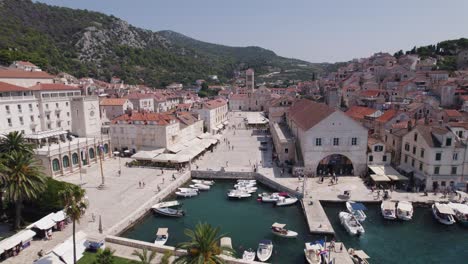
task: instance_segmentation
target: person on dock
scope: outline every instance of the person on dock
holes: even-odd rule
[[[139,183],[139,188],[141,188],[141,184],[142,185],[140,180]]]

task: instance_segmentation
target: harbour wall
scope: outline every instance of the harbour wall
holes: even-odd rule
[[[105,239],[106,242],[110,243],[129,247],[137,249],[146,249],[150,251],[154,251],[158,253],[162,253],[163,254],[168,251],[172,251],[174,256],[181,256],[187,253],[182,250],[176,250],[175,247],[162,245],[156,245],[152,243],[131,239],[108,235]],[[245,261],[241,259],[231,258],[233,257],[221,256],[225,261],[225,263],[230,264],[259,264],[264,262],[249,261]]]
[[[154,204],[159,202],[189,180],[191,177],[190,171],[186,171],[169,184],[170,185],[163,189],[150,199],[142,205],[132,213],[110,228],[106,232],[107,234],[112,235],[118,235],[126,229],[130,227],[136,222],[142,218]]]

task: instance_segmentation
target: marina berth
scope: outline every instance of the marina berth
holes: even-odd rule
[[[311,264],[322,264],[322,254],[325,253],[325,252],[322,245],[318,243],[314,244],[311,242],[306,242],[305,245],[304,251],[305,257],[308,263]]]
[[[167,241],[169,237],[168,228],[158,228],[156,235],[156,240],[155,238],[154,244],[159,245],[164,245]]]
[[[257,251],[257,257],[260,261],[264,262],[268,260],[271,256],[273,251],[273,244],[271,240],[262,240],[259,244]]]
[[[386,219],[391,220],[395,220],[396,218],[396,203],[391,201],[383,201],[381,205],[381,213],[385,220]]]
[[[455,221],[454,217],[455,213],[453,209],[446,204],[435,203],[432,207],[432,212],[435,219],[441,223],[445,225],[451,225],[455,223]]]
[[[411,220],[413,216],[413,207],[411,202],[403,201],[399,201],[397,207],[397,215],[398,219],[405,220]]]
[[[455,217],[456,221],[465,226],[468,226],[468,206],[467,204],[455,203],[448,203],[448,206],[453,209],[453,210],[455,213]]]
[[[357,203],[352,201],[348,201],[347,203],[346,201],[346,205],[348,212],[354,215],[358,221],[362,222],[366,219],[366,215],[363,211],[368,209],[361,203]]]
[[[276,223],[276,222],[272,225],[271,230],[272,228],[272,233],[276,235],[281,237],[292,238],[296,238],[298,235],[298,233],[294,231],[289,230],[285,228],[286,224]]]

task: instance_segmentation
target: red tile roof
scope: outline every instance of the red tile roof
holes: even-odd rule
[[[100,106],[123,106],[128,100],[129,99],[123,98],[104,98],[104,99],[100,101]]]
[[[397,115],[398,111],[394,109],[392,109],[385,111],[381,116],[376,119],[377,122],[384,123],[388,122],[391,119]]]
[[[5,92],[22,91],[31,91],[27,88],[26,88],[3,82],[0,82],[0,92]]]
[[[446,109],[444,110],[448,117],[462,117],[462,115],[459,111],[450,109]]]
[[[326,118],[330,115],[335,112],[335,109],[331,108],[326,105],[321,103],[317,103],[306,99],[302,99],[297,101],[291,106],[288,116],[296,125],[300,127],[304,130],[308,130]]]
[[[80,87],[70,86],[62,84],[46,84],[40,83],[29,88],[35,90],[47,91],[51,91],[70,90],[81,90],[81,88]]]
[[[222,99],[215,99],[217,100],[212,100],[204,102],[204,107],[209,109],[213,109],[221,107],[227,104],[226,100]]]
[[[127,98],[130,99],[149,99],[154,97],[155,96],[151,94],[137,93],[130,93],[132,94],[128,94]]]
[[[377,111],[377,110],[371,108],[359,106],[352,106],[349,110],[345,112],[345,114],[352,118],[357,119],[364,119],[365,116],[371,115]]]
[[[27,66],[34,67],[38,67],[32,63],[28,61],[16,61],[17,66],[18,65]]]
[[[228,98],[231,100],[242,100],[246,98],[247,98],[247,94],[233,94]]]
[[[7,78],[28,79],[52,79],[55,77],[43,71],[28,71],[13,69],[0,69],[0,78]]]
[[[130,114],[125,114],[118,117],[112,120],[113,123],[117,123],[118,121],[122,121],[127,122],[131,125],[134,121],[151,122],[156,122],[157,125],[166,125],[170,124],[171,120],[175,120],[175,117],[169,114],[161,113],[156,113],[150,112],[152,113],[142,112],[133,112]]]
[[[364,90],[360,92],[360,95],[364,97],[378,97],[380,94],[385,92],[386,91],[378,90]]]

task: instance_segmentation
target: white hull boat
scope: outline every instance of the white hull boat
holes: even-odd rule
[[[346,201],[346,207],[349,213],[353,214],[357,220],[361,222],[365,221],[366,217],[366,213],[365,215],[364,210],[365,207],[361,204],[363,203],[356,203],[352,201],[348,201],[347,203]],[[361,210],[356,209],[354,208],[358,208]]]
[[[449,203],[448,206],[453,209],[453,210],[455,213],[455,218],[457,222],[465,226],[468,226],[468,206],[467,204],[455,203]]]
[[[235,184],[234,187],[237,188],[247,188],[254,187],[257,185],[255,184]]]
[[[237,183],[254,183],[255,185],[256,181],[257,180],[237,180]]]
[[[156,240],[155,238],[154,244],[159,245],[164,245],[167,241],[169,237],[168,228],[158,228],[156,235]]]
[[[181,217],[185,215],[185,213],[183,210],[179,210],[166,207],[162,207],[160,208],[152,208],[154,212],[155,212],[162,215],[166,216],[175,217]]]
[[[285,228],[286,224],[276,223],[276,222],[272,225],[271,230],[272,228],[272,233],[278,236],[288,238],[296,238],[298,235],[298,233],[294,231],[289,230]]]
[[[251,197],[251,194],[249,193],[238,190],[233,190],[231,191],[226,195],[230,198],[237,198],[239,199]]]
[[[248,261],[254,261],[255,259],[256,253],[251,249],[247,249],[249,250],[245,250],[243,253],[242,259]]]
[[[322,262],[321,252],[323,252],[323,246],[320,244],[313,244],[309,242],[307,243],[305,243],[304,253],[306,259],[309,264],[321,264]]]
[[[249,193],[254,193],[258,190],[257,189],[256,187],[239,187],[241,188],[236,188],[236,190],[237,190]]]
[[[454,217],[455,213],[452,208],[445,204],[435,203],[436,204],[432,205],[432,210],[434,218],[441,223],[445,225],[451,225],[455,223],[455,221]]]
[[[176,192],[176,195],[180,197],[191,197],[196,196],[198,195],[198,191],[197,189],[189,188],[179,188],[179,191]]]
[[[282,197],[277,193],[271,193],[273,194],[266,195],[261,197],[262,202],[276,202]]]
[[[209,190],[210,188],[210,186],[208,185],[197,183],[195,184],[189,185],[189,187],[194,189],[201,190],[206,191],[204,190]]]
[[[260,242],[257,251],[257,257],[260,261],[264,262],[268,260],[271,256],[273,251],[273,245],[271,241],[269,240],[264,240]]]
[[[411,202],[404,201],[400,201],[399,203],[398,201],[397,209],[396,211],[398,219],[408,221],[412,219],[414,210]]]
[[[351,214],[346,212],[340,212],[339,214],[340,222],[351,235],[360,235],[365,233],[364,229],[357,219]]]
[[[284,206],[291,205],[295,204],[298,200],[297,198],[293,197],[280,197],[279,200],[276,201],[276,206]]]
[[[201,184],[208,185],[210,186],[214,184],[214,181],[206,180],[197,180],[195,179],[191,181],[195,184]]]
[[[381,213],[384,218],[384,219],[391,220],[395,220],[396,218],[396,204],[395,202],[387,201],[383,201],[381,205]]]

